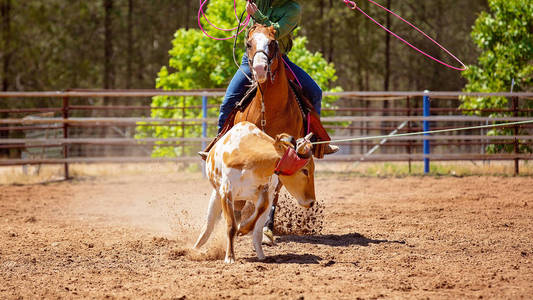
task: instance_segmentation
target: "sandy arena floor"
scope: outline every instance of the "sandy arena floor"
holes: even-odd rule
[[[0,186],[0,298],[89,298],[238,299],[291,299],[464,298],[531,299],[533,292],[533,179],[529,177],[448,177],[366,178],[343,175],[318,175],[317,193],[325,208],[324,230],[320,236],[282,236],[275,247],[265,247],[266,262],[257,262],[249,237],[239,238],[236,248],[237,262],[233,265],[223,264],[224,242],[221,226],[202,254],[188,250],[203,223],[210,187],[199,173],[161,174],[151,171],[151,176],[131,175],[116,177],[78,179],[69,182],[16,186]]]

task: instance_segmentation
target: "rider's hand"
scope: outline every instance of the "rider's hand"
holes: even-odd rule
[[[251,16],[253,16],[258,10],[256,4],[249,1],[248,0],[246,7],[247,13]]]

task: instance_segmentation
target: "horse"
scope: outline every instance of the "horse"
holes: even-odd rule
[[[255,124],[271,137],[278,135],[276,134],[286,133],[296,138],[304,137],[305,131],[302,113],[295,94],[290,87],[281,52],[275,37],[275,32],[274,28],[257,24],[249,30],[246,44],[246,48],[253,77],[258,87],[256,94],[252,101],[242,112],[238,111],[235,116],[233,124],[236,124],[242,121],[247,121]]]
[[[322,126],[318,115],[314,110],[309,102],[295,86],[291,86],[290,79],[297,80],[285,67],[281,51],[275,37],[275,30],[272,26],[268,27],[260,24],[256,24],[249,29],[246,41],[246,50],[254,83],[251,90],[256,90],[255,95],[249,92],[235,110],[228,117],[218,136],[200,155],[205,159],[209,150],[216,142],[220,138],[235,125],[243,121],[253,123],[271,137],[284,133],[292,136],[296,139],[304,137],[311,130],[319,140],[331,140]],[[317,158],[322,158],[330,148],[328,144],[313,145],[313,155]],[[280,183],[276,189],[273,206],[276,206],[279,192],[282,186]],[[304,172],[310,182],[314,180],[314,172]],[[274,210],[270,214],[269,226],[272,230]],[[314,162],[312,158],[309,162],[312,170],[314,170]],[[268,239],[273,243],[273,236],[267,234]],[[246,101],[253,95],[251,102]]]

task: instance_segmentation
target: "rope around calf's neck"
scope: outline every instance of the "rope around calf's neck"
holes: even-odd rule
[[[373,136],[352,138],[327,141],[313,142],[312,145],[335,143],[341,142],[356,141],[361,141],[379,139],[388,138],[386,139],[392,138],[409,136],[413,136],[429,134],[438,133],[450,132],[470,130],[477,129],[492,128],[509,126],[516,125],[530,124],[533,123],[533,120],[526,121],[511,122],[500,124],[486,125],[467,127],[447,129],[428,131],[407,133],[391,135],[387,135]]]

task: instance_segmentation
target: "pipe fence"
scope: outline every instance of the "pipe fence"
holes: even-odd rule
[[[201,160],[194,153],[202,149],[216,134],[217,114],[223,90],[198,90],[176,91],[146,90],[71,90],[55,92],[0,92],[0,155],[0,166],[55,164],[64,164],[65,177],[69,178],[69,163],[101,163],[172,162],[195,163]],[[338,98],[332,107],[324,107],[322,121],[334,140],[355,137],[387,135],[392,132],[403,133],[532,120],[533,116],[533,93],[487,93],[427,92],[356,92],[324,93]],[[519,160],[528,161],[532,159],[531,149],[533,145],[533,124],[511,126],[490,130],[481,129],[433,135],[385,138],[380,141],[341,142],[341,152],[327,157],[320,162],[405,161],[424,161],[426,174],[430,169],[430,161],[489,161],[506,160],[515,162],[515,174],[519,174]],[[461,109],[460,105],[462,97],[504,97],[508,99],[509,107],[498,109]],[[172,105],[155,107],[150,100],[155,96],[175,97]],[[166,148],[173,149],[175,157],[152,157],[153,149]],[[158,137],[157,128],[177,128],[178,136]],[[159,110],[176,112],[173,118],[154,118],[151,113]],[[156,136],[138,138],[138,128],[150,128]],[[185,105],[181,97],[197,97],[196,105]],[[186,117],[187,113],[193,113],[194,117]]]

